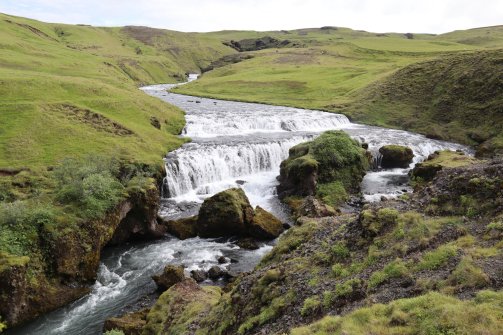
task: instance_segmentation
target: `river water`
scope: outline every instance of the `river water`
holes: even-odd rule
[[[181,108],[186,112],[186,125],[181,136],[191,137],[192,141],[165,157],[166,171],[160,215],[169,218],[183,217],[195,214],[204,199],[218,192],[231,187],[243,187],[253,206],[259,205],[272,212],[283,220],[288,222],[288,212],[278,200],[275,192],[280,162],[286,158],[290,147],[313,138],[325,130],[338,129],[343,130],[359,141],[367,143],[375,158],[376,169],[367,174],[361,186],[366,201],[378,201],[382,196],[395,197],[411,191],[407,185],[407,169],[382,170],[378,168],[379,157],[378,149],[385,144],[397,144],[409,146],[416,156],[410,167],[423,160],[434,151],[443,149],[462,150],[470,154],[470,149],[457,144],[430,139],[410,132],[353,124],[343,115],[311,110],[192,97],[166,92],[174,85],[156,85],[142,88],[144,92]],[[172,236],[159,241],[111,248],[104,250],[97,280],[90,294],[67,306],[40,318],[24,327],[6,332],[13,335],[44,334],[86,335],[100,334],[105,319],[118,313],[126,306],[155,291],[155,285],[151,279],[152,275],[161,271],[166,264],[184,264],[188,275],[191,270],[200,269],[206,270],[217,264],[218,256],[225,256],[238,262],[221,266],[232,272],[249,271],[257,264],[261,257],[271,249],[273,243],[264,244],[256,251],[242,250],[229,240],[193,238],[181,241]]]

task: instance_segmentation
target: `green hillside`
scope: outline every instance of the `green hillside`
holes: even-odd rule
[[[188,34],[141,27],[107,28],[51,24],[0,14],[0,148],[0,167],[43,166],[53,164],[67,156],[81,156],[91,153],[124,152],[137,160],[150,163],[156,161],[169,150],[179,146],[182,141],[176,137],[184,123],[182,112],[144,94],[136,88],[148,83],[174,82],[184,80],[186,72],[195,72],[217,58],[236,51],[221,44],[219,40],[200,34]],[[162,123],[160,130],[151,125],[150,119],[154,117]]]
[[[503,141],[494,138],[502,129],[501,111],[503,107],[502,96],[502,68],[503,28],[499,26],[454,32],[442,35],[412,34],[378,34],[341,28],[330,27],[279,32],[220,32],[211,34],[228,42],[234,35],[246,48],[253,44],[253,40],[267,35],[286,43],[256,51],[243,52],[251,56],[238,63],[227,65],[206,73],[196,82],[177,88],[178,92],[188,94],[318,109],[345,113],[359,122],[408,129],[473,145],[490,140],[481,147],[481,153],[490,154],[503,148]],[[441,106],[440,101],[445,98],[450,101],[448,106]]]

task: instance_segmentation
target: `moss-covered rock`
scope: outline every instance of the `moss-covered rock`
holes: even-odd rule
[[[409,147],[397,145],[387,145],[380,148],[379,152],[382,156],[381,166],[384,168],[407,168],[412,162],[414,156],[413,151]]]
[[[147,323],[143,331],[143,335],[162,335],[207,334],[204,330],[199,328],[199,322],[207,313],[209,309],[217,303],[221,295],[221,290],[217,287],[207,286],[201,287],[192,279],[187,279],[171,287],[171,288],[161,295],[159,299],[151,309],[147,317]]]
[[[115,317],[107,319],[104,324],[104,332],[115,330],[120,331],[125,335],[141,335],[146,324],[146,320],[149,310],[150,309],[144,309],[137,312],[129,313],[119,317]]]
[[[219,193],[205,200],[201,207],[198,217],[197,225],[198,234],[203,237],[241,236],[245,234],[247,227],[253,222],[253,210],[243,190],[238,188],[232,188]]]
[[[284,230],[282,222],[273,215],[265,210],[259,206],[255,208],[253,220],[248,229],[250,235],[258,239],[263,239],[268,240],[273,239],[279,236]]]
[[[437,151],[429,156],[428,159],[421,163],[416,164],[414,168],[411,172],[411,178],[417,181],[425,181],[423,182],[431,181],[436,176],[437,172],[445,168],[451,168],[465,166],[479,162],[478,160],[461,152],[447,151]]]
[[[182,240],[189,238],[195,237],[198,235],[197,226],[198,216],[191,216],[193,217],[184,218],[176,220],[168,220],[170,221],[162,220],[162,221],[167,230],[167,232],[173,235]]]
[[[157,286],[159,291],[164,291],[168,289],[175,284],[184,280],[185,279],[184,270],[184,266],[167,265],[161,274],[152,276],[152,278],[155,282]]]
[[[365,151],[358,142],[352,139],[345,133],[341,131],[327,131],[312,141],[300,144],[290,149],[289,158],[281,163],[278,192],[281,199],[292,196],[305,196],[316,195],[324,199],[330,205],[337,205],[346,200],[349,194],[358,192],[361,181],[369,165],[368,158]]]
[[[253,210],[243,190],[238,188],[233,188],[219,193],[205,200],[201,208],[198,216],[196,229],[199,236],[204,237],[224,237],[228,236],[251,237],[258,239],[273,239],[279,236],[283,231],[283,227],[282,222],[270,213],[259,207]],[[194,219],[189,219],[189,225],[191,225]]]

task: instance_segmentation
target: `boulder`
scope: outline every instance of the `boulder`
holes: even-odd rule
[[[226,271],[225,271],[218,266],[215,265],[210,268],[208,272],[208,277],[213,280],[216,280],[223,277],[226,273]]]
[[[414,157],[413,151],[409,147],[397,145],[387,145],[380,148],[379,152],[382,156],[381,166],[384,168],[407,168],[411,164]]]
[[[176,220],[162,221],[167,230],[167,232],[173,235],[182,240],[189,238],[195,237],[198,235],[197,230],[197,226],[198,216],[191,216],[193,217],[184,218]]]
[[[200,324],[202,320],[208,313],[211,307],[216,305],[220,299],[222,293],[220,287],[208,286],[200,286],[192,279],[185,279],[185,280],[173,286],[161,295],[150,311],[147,317],[147,323],[143,329],[142,335],[175,334],[192,334],[197,330],[203,328]]]
[[[238,240],[236,243],[240,248],[248,250],[255,250],[259,248],[259,246],[256,240],[252,238],[245,238]]]
[[[152,276],[152,278],[155,282],[157,286],[159,291],[164,291],[168,289],[175,284],[185,279],[184,270],[183,266],[167,265],[161,274]]]
[[[250,235],[258,239],[270,240],[278,237],[284,230],[282,222],[273,215],[262,208],[257,206],[254,212],[253,220],[250,225],[248,230]]]
[[[192,278],[197,282],[199,283],[202,282],[207,279],[208,276],[206,272],[201,270],[192,270],[190,273]]]
[[[318,218],[322,217],[333,216],[338,213],[330,206],[324,204],[312,196],[310,196],[305,198],[300,207],[297,214],[300,216],[305,216],[313,218]]]
[[[289,157],[281,163],[278,190],[279,198],[291,203],[288,198],[292,199],[296,196],[305,197],[315,195],[331,205],[335,206],[339,205],[348,199],[350,194],[355,194],[359,193],[362,179],[369,167],[369,158],[366,150],[362,148],[361,144],[342,131],[327,131],[312,141],[306,142],[293,147],[289,151]]]
[[[121,331],[126,335],[142,335],[143,328],[146,324],[146,320],[149,310],[150,309],[144,309],[138,312],[128,313],[119,317],[114,317],[110,318],[105,321],[103,331],[105,332],[113,330],[117,330]]]
[[[232,188],[219,193],[205,200],[200,209],[197,223],[197,227],[200,237],[206,237],[242,236],[246,234],[247,228],[253,220],[253,210],[243,190],[238,188]]]

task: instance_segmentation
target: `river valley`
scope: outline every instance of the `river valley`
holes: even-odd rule
[[[288,211],[278,200],[275,193],[280,162],[288,156],[288,148],[312,138],[327,130],[336,129],[343,130],[359,141],[367,143],[375,161],[375,169],[364,178],[362,189],[366,201],[378,201],[383,197],[396,197],[411,190],[407,184],[409,169],[398,169],[384,170],[379,168],[379,147],[388,144],[408,145],[414,152],[415,157],[411,167],[435,151],[443,149],[460,150],[470,154],[471,149],[458,144],[429,139],[424,136],[404,131],[353,124],[344,115],[285,107],[227,101],[186,96],[167,92],[173,85],[156,85],[142,88],[144,92],[179,107],[185,111],[187,124],[181,136],[191,137],[192,141],[181,148],[168,154],[165,159],[166,176],[163,188],[160,215],[166,218],[179,218],[195,214],[204,199],[218,192],[231,187],[243,187],[253,206],[259,205],[273,213],[284,221],[288,221]],[[125,307],[156,291],[151,275],[161,271],[166,264],[184,264],[188,272],[197,269],[207,269],[218,264],[217,259],[221,255],[238,261],[224,265],[233,273],[251,270],[265,253],[272,248],[273,242],[253,251],[242,250],[229,240],[221,240],[196,238],[180,241],[172,236],[159,241],[111,248],[104,251],[97,281],[90,294],[64,308],[51,313],[22,328],[10,330],[7,334],[68,334],[75,335],[100,334],[105,319],[118,313]]]

